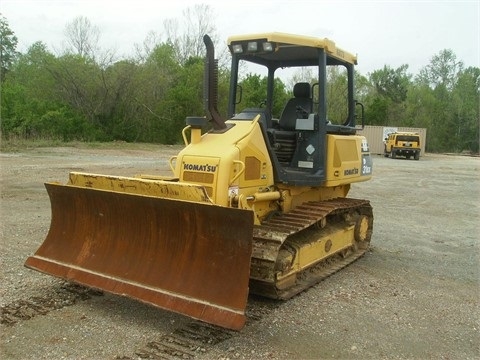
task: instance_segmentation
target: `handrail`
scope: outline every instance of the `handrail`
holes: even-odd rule
[[[169,160],[169,165],[173,173],[175,174],[175,165],[173,163],[175,160],[176,162],[177,156],[172,156]]]
[[[244,162],[243,162],[239,160],[233,160],[234,165],[235,164],[239,164],[240,165],[240,169],[238,173],[229,181],[229,185],[233,184],[233,182],[237,180],[241,174],[243,174],[245,170],[245,166]]]
[[[182,129],[182,136],[186,147],[187,146],[189,145],[188,139],[186,135],[186,131],[191,128],[191,125],[188,125]]]

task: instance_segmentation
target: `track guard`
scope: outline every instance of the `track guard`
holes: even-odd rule
[[[250,211],[220,207],[220,206],[80,187],[48,183],[46,187],[51,200],[52,216],[50,230],[45,240],[35,254],[26,260],[26,267],[84,285],[128,297],[223,327],[238,330],[244,326],[246,319],[244,314],[248,296],[248,287],[252,249],[253,215]]]

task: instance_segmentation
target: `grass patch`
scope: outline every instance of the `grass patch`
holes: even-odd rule
[[[0,144],[0,152],[17,152],[21,151],[34,149],[42,147],[52,147],[61,146],[62,142],[58,140],[44,139],[27,140],[25,139],[17,138],[3,139],[2,137]]]

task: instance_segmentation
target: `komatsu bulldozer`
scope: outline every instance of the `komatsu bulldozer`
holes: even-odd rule
[[[215,58],[213,41],[205,34],[206,55],[205,88],[205,115],[188,117],[182,135],[186,146],[169,161],[172,176],[148,175],[117,176],[72,172],[67,183],[50,182],[45,184],[51,203],[51,225],[46,238],[34,255],[25,260],[27,267],[86,286],[125,296],[222,327],[239,330],[246,324],[245,311],[249,293],[276,299],[288,299],[362,256],[368,248],[372,234],[373,214],[369,200],[347,198],[352,183],[369,180],[372,175],[372,162],[366,138],[355,133],[363,124],[363,106],[354,99],[354,66],[357,62],[356,56],[339,48],[332,40],[274,32],[230,37],[228,43],[232,61],[227,115],[222,117],[218,108],[218,62]],[[293,95],[280,111],[274,112],[281,99],[277,84],[280,71],[296,69],[308,78],[293,85]],[[254,100],[258,107],[244,106],[253,103],[247,86],[242,86],[242,72],[262,70],[265,78],[253,90],[262,97]],[[345,84],[342,94],[343,111],[328,111],[335,90],[326,79],[340,73]]]

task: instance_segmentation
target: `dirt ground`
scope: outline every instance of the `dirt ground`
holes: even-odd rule
[[[50,203],[43,184],[46,180],[65,182],[69,171],[77,171],[128,176],[140,173],[169,174],[168,158],[177,153],[178,147],[149,146],[125,149],[47,148],[0,154],[1,176],[1,245],[0,302],[2,314],[0,328],[0,359],[128,359],[151,358],[190,359],[480,359],[480,158],[426,154],[419,161],[374,157],[374,177],[371,181],[353,185],[349,197],[369,199],[373,206],[375,219],[371,250],[356,262],[287,302],[277,302],[249,296],[247,326],[238,333],[204,325],[197,321],[126,298],[75,287],[55,278],[27,269],[23,265],[27,257],[35,252],[46,236],[50,223]]]

